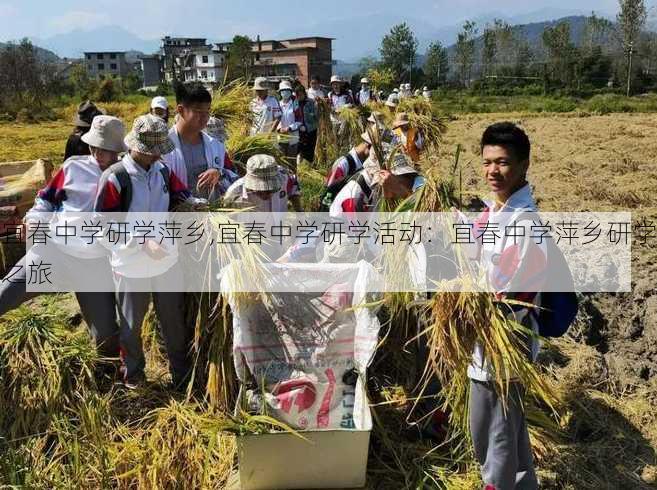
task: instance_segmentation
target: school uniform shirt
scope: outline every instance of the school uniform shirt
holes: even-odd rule
[[[345,155],[334,162],[326,179],[326,186],[328,187],[344,180],[350,177],[349,172],[349,163]],[[358,156],[358,155],[354,147],[349,152],[355,163],[355,173],[363,168],[363,163]]]
[[[40,213],[88,213],[93,212],[98,184],[102,174],[102,170],[93,156],[74,156],[68,159],[64,163],[46,185],[38,193],[33,206],[26,214],[26,220],[40,221],[46,217]],[[82,227],[85,220],[81,217],[69,216],[66,220],[67,226],[75,226],[75,236],[64,237],[57,236],[56,229],[58,222],[58,216],[50,216],[51,237],[49,241],[55,244],[67,254],[81,258],[98,258],[108,255],[103,247],[88,245],[89,240],[82,237]]]
[[[250,105],[251,112],[253,113],[253,125],[251,129],[251,135],[270,132],[273,127],[275,121],[281,117],[281,109],[278,100],[272,96],[268,96],[263,100],[258,97],[253,99]]]
[[[364,105],[368,103],[372,98],[372,92],[369,90],[363,90],[361,89],[358,93],[358,101],[360,105]]]
[[[346,214],[360,212],[369,212],[375,209],[377,200],[378,192],[376,192],[372,178],[368,171],[360,171],[363,176],[365,185],[371,189],[369,198],[361,186],[355,178],[350,180],[341,190],[335,198],[329,209],[330,218],[345,218]]]
[[[279,166],[279,178],[282,184],[281,189],[277,192],[273,193],[270,199],[265,201],[260,199],[252,192],[248,192],[244,184],[245,180],[243,177],[234,182],[227,191],[224,197],[224,202],[228,205],[240,208],[252,208],[253,212],[288,212],[288,200],[301,194],[300,186],[296,176],[288,172],[283,168]]]
[[[165,213],[190,197],[190,193],[175,172],[169,168],[169,185],[168,188],[161,172],[165,165],[160,161],[156,162],[147,170],[137,164],[127,153],[122,161],[132,184],[131,201],[127,212],[146,213]],[[105,240],[101,242],[111,251],[110,263],[114,272],[125,277],[141,278],[158,276],[170,269],[178,260],[177,244],[165,239],[161,245],[168,254],[158,261],[141,252],[141,239],[131,234],[113,245]],[[101,177],[94,209],[102,213],[121,212],[121,186],[115,174],[108,170]],[[159,243],[157,231],[159,224],[155,223],[156,228],[154,234]]]
[[[529,183],[511,195],[502,207],[495,209],[493,201],[486,202],[487,206],[474,224],[472,233],[476,242],[469,254],[478,259],[478,263],[498,298],[505,298],[533,304],[540,308],[540,295],[537,294],[545,280],[547,264],[547,247],[545,241],[539,244],[531,235],[532,220],[524,213],[535,213],[537,209]],[[486,382],[492,380],[491,367],[486,359],[481,345],[476,345],[473,355],[473,360],[468,369],[468,376],[476,381]],[[514,308],[516,319],[537,334],[539,330],[535,315],[529,313],[536,308],[525,307]],[[530,338],[528,358],[535,361],[540,349],[540,342],[535,338]],[[524,230],[525,237],[506,236],[507,227],[518,226],[518,236]],[[492,240],[493,224],[499,238]],[[484,225],[488,222],[488,232]]]
[[[317,99],[321,99],[326,98],[326,95],[322,89],[317,89],[309,88],[307,91],[307,97],[314,100]]]
[[[279,128],[289,130],[287,134],[289,138],[286,142],[291,145],[298,144],[299,138],[299,129],[302,124],[298,118],[299,114],[299,106],[296,99],[290,98],[287,102],[280,100],[281,118]]]
[[[169,136],[174,144],[175,149],[162,157],[162,162],[169,167],[169,168],[192,193],[197,193],[196,186],[199,175],[209,169],[213,168],[218,170],[222,174],[226,158],[226,153],[224,144],[203,132],[201,134],[201,143],[198,145],[185,145],[179,135],[175,126],[169,131]],[[195,197],[202,197],[207,198],[212,196],[195,194]]]
[[[336,94],[331,92],[329,99],[333,111],[336,111],[348,104],[353,104],[353,99],[349,93],[344,92],[340,94]]]

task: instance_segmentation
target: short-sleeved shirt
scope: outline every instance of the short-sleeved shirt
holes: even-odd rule
[[[253,125],[251,129],[251,135],[269,132],[272,128],[275,120],[279,119],[281,116],[281,109],[278,100],[272,96],[268,96],[263,100],[257,97],[252,100],[250,108],[253,114]]]

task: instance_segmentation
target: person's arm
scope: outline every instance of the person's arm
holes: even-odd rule
[[[415,144],[415,145],[418,150],[422,150],[424,147],[424,139],[420,131],[418,131],[416,135]]]
[[[34,204],[26,213],[25,220],[28,221],[32,215],[33,218],[40,213],[51,213],[57,211],[61,206],[66,197],[66,193],[64,188],[66,177],[66,166],[60,168],[48,182],[45,187],[38,191]]]
[[[299,182],[296,175],[289,175],[287,182],[287,189],[288,198],[290,201],[295,212],[303,212],[303,207],[301,201],[301,190]]]
[[[170,177],[169,188],[170,194],[169,209],[170,211],[190,198],[191,194],[186,186],[178,177],[173,171],[170,171]]]
[[[348,171],[348,163],[346,157],[342,157],[334,163],[329,172],[326,179],[326,187],[329,187],[345,179],[347,175]]]

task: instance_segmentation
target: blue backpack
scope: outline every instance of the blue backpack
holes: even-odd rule
[[[571,291],[563,292],[556,292],[548,291],[540,293],[541,307],[536,313],[540,336],[547,338],[555,338],[563,336],[575,320],[578,312],[578,299],[576,293],[572,291],[574,282],[570,269],[561,251],[553,239],[547,239],[548,275],[546,282],[546,290],[554,289],[553,285],[567,284]]]

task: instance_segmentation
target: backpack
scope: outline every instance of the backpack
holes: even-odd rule
[[[328,212],[333,202],[338,194],[346,185],[350,179],[357,171],[355,159],[349,152],[345,157],[348,163],[348,172],[346,177],[340,181],[327,186],[320,199],[320,203],[319,212]],[[368,197],[371,191],[367,185],[363,186],[360,182],[359,184]]]
[[[121,187],[120,204],[120,212],[128,212],[132,198],[132,185],[131,180],[126,168],[121,161],[114,164],[109,167],[110,172],[116,177]],[[170,173],[169,168],[164,164],[160,170],[160,172],[164,181],[164,191],[168,194],[170,186]]]
[[[565,292],[548,291],[540,293],[541,307],[536,313],[537,321],[539,328],[539,335],[546,338],[555,338],[563,336],[575,320],[578,312],[578,299],[576,293],[572,291],[563,291]],[[568,284],[572,290],[574,283],[572,274],[563,254],[553,239],[547,241],[547,248],[549,268],[546,284],[548,290],[550,285],[563,284]]]

